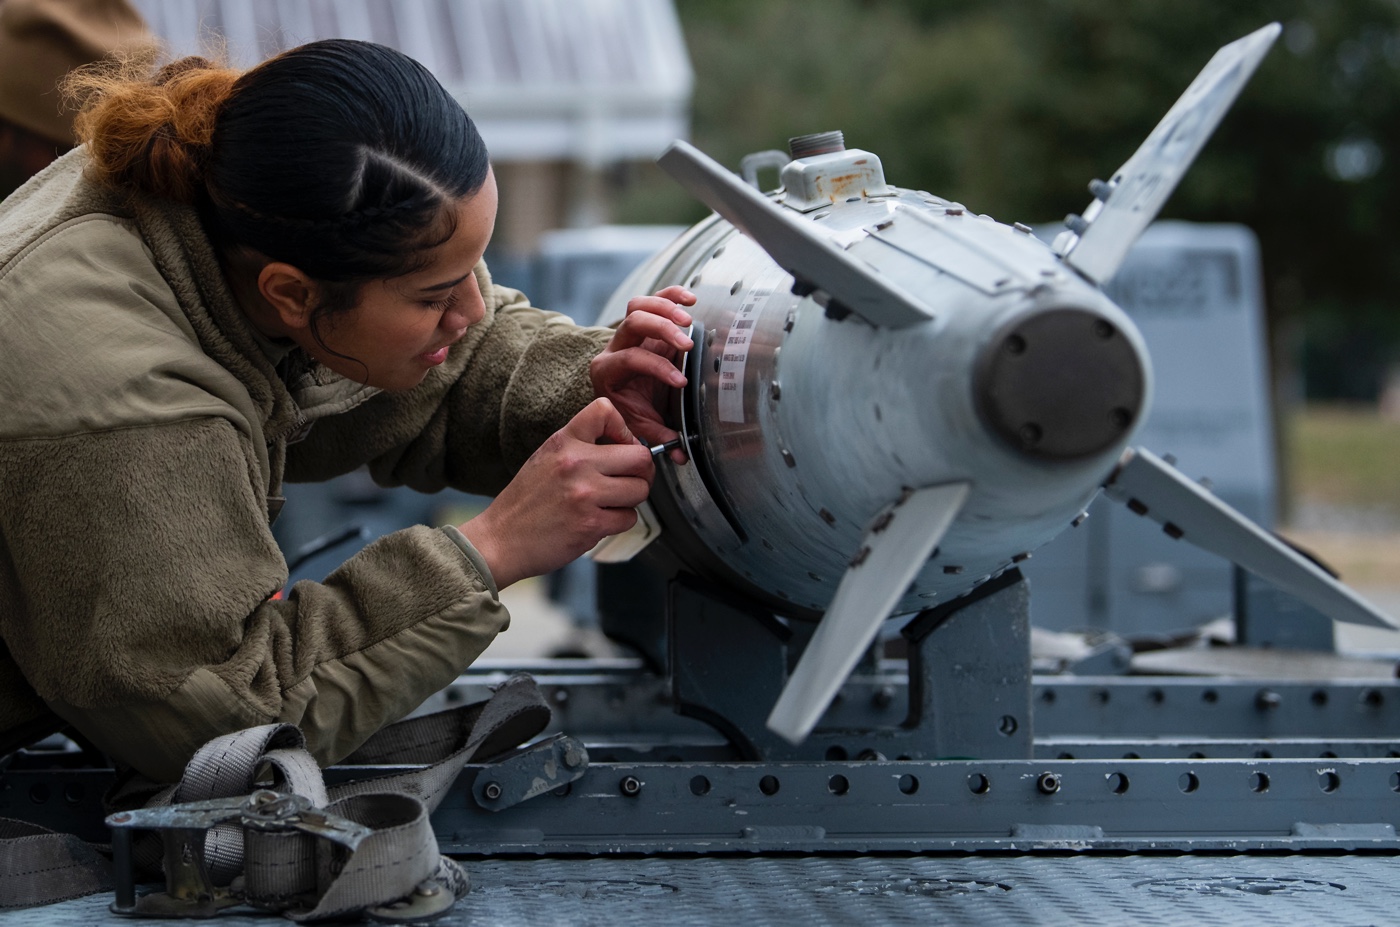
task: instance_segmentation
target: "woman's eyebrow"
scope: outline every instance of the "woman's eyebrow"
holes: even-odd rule
[[[458,285],[468,277],[472,273],[470,272],[456,279],[438,284],[426,286],[420,288],[420,292],[433,292],[452,288]]]

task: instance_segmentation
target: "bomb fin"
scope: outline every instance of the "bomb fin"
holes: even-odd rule
[[[918,575],[962,508],[972,485],[967,482],[955,482],[913,491],[879,517],[864,538],[859,552],[843,577],[833,599],[767,720],[768,727],[792,743],[800,743],[817,723],[914,578]]]

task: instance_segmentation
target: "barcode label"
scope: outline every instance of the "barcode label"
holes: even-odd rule
[[[772,293],[771,289],[754,288],[746,294],[726,337],[725,350],[721,356],[720,381],[718,404],[719,419],[723,422],[744,423],[744,386],[749,346],[762,303]]]

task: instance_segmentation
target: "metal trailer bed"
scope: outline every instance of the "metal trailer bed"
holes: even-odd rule
[[[514,669],[530,670],[556,708],[555,727],[586,743],[590,762],[580,778],[528,801],[492,810],[487,787],[505,774],[497,765],[469,765],[433,819],[443,850],[465,860],[475,888],[443,924],[651,924],[656,922],[1072,924],[1400,924],[1400,895],[1391,878],[1400,850],[1400,685],[1387,679],[1251,680],[1210,677],[1033,675],[1030,671],[1027,586],[1013,572],[950,609],[923,614],[907,626],[908,660],[866,660],[808,742],[795,748],[768,735],[761,722],[798,644],[790,630],[686,583],[673,585],[667,639],[680,660],[660,674],[642,660],[547,660],[512,666],[480,664],[443,695],[448,702],[474,701]],[[0,776],[0,813],[102,838],[99,798],[112,774],[96,769],[22,768],[17,764]],[[0,925],[128,922],[106,912],[110,897],[94,897],[0,915]],[[225,924],[265,922],[266,915],[231,913]]]

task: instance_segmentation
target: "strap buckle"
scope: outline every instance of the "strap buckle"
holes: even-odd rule
[[[140,809],[112,814],[105,821],[112,831],[115,900],[109,910],[118,915],[153,917],[213,917],[225,908],[243,903],[242,893],[214,884],[205,857],[205,834],[218,825],[234,824],[245,830],[265,832],[299,831],[342,845],[353,851],[372,831],[367,827],[317,808],[304,796],[260,789],[247,796]],[[136,897],[131,839],[135,830],[157,831],[162,843],[166,890]]]

